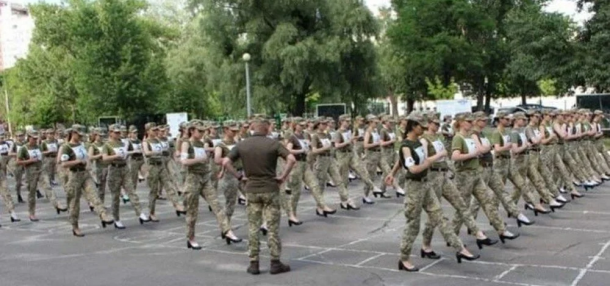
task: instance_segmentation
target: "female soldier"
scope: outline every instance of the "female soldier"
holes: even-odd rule
[[[446,156],[442,156],[436,161],[431,166],[428,173],[428,179],[432,190],[434,190],[439,202],[441,197],[445,198],[453,207],[456,211],[456,217],[460,216],[467,226],[469,234],[474,233],[477,239],[477,246],[481,249],[483,245],[492,245],[498,242],[487,237],[478,227],[475,220],[454,183],[449,177],[449,169],[446,160]],[[420,141],[427,157],[432,157],[439,153],[447,153],[445,149],[442,135],[437,133],[440,125],[440,120],[433,114],[429,114],[426,127],[426,122],[420,122],[421,126],[428,129],[421,137]],[[423,241],[422,245],[421,256],[433,259],[438,259],[441,257],[431,250],[431,243],[436,226],[432,220],[428,220],[423,231]]]
[[[364,157],[367,171],[372,181],[374,181],[374,177],[377,173],[377,168],[380,167],[383,171],[386,166],[389,170],[389,166],[381,164],[381,138],[377,130],[377,125],[379,121],[376,115],[367,115],[366,122],[368,125],[365,131],[363,144],[365,152]],[[365,187],[365,191],[363,199],[363,204],[374,204],[373,200],[369,198],[371,190],[367,187]],[[381,190],[372,190],[374,197],[391,198]]]
[[[429,220],[433,221],[433,225],[438,225],[445,240],[457,251],[456,257],[459,264],[463,260],[476,260],[481,256],[471,254],[463,245],[460,239],[451,231],[450,227],[443,218],[443,212],[439,202],[427,179],[427,172],[432,163],[447,155],[446,149],[428,158],[422,145],[418,138],[423,134],[426,122],[421,114],[413,112],[409,115],[406,130],[407,134],[400,147],[399,159],[385,179],[385,183],[389,185],[393,184],[394,176],[400,167],[404,168],[406,175],[406,196],[404,203],[406,222],[401,244],[401,255],[398,265],[398,269],[410,272],[420,271],[412,263],[410,258],[412,246],[420,230],[421,213],[422,209],[427,212]]]
[[[212,185],[207,153],[204,148],[203,137],[203,132],[208,128],[198,121],[191,121],[187,128],[190,140],[182,142],[181,151],[181,162],[187,169],[184,192],[185,192],[186,217],[187,235],[187,248],[200,251],[201,247],[195,240],[195,227],[197,220],[199,204],[199,196],[202,196],[212,208],[220,227],[222,238],[226,240],[227,244],[234,243],[238,243],[243,240],[236,237],[230,228],[218,203],[216,192]],[[147,129],[154,129],[154,123],[147,123]]]
[[[131,125],[129,129],[129,142],[133,149],[132,153],[131,153],[129,162],[130,166],[131,178],[133,185],[134,190],[136,190],[139,174],[143,164],[144,164],[144,158],[142,152],[142,143],[138,137],[138,131],[135,125]]]
[[[9,163],[8,168],[11,173],[12,173],[15,180],[15,186],[18,202],[19,203],[23,203],[24,201],[21,194],[21,190],[23,183],[23,177],[25,170],[24,166],[17,163],[17,156],[19,152],[26,143],[25,138],[25,134],[23,130],[19,130],[15,132],[16,140],[12,143],[10,148],[9,155],[12,159]]]
[[[42,148],[42,152],[44,159],[43,164],[44,172],[46,172],[50,180],[50,184],[56,185],[55,179],[56,167],[55,159],[56,159],[58,151],[58,146],[59,148],[58,142],[55,138],[55,130],[51,128],[46,130],[46,139],[42,141],[41,148]]]
[[[32,130],[28,132],[28,141],[19,151],[17,155],[17,163],[25,168],[26,179],[28,188],[28,201],[29,217],[30,221],[35,222],[39,221],[35,214],[36,200],[36,195],[38,184],[41,183],[46,195],[58,213],[67,211],[67,208],[62,208],[57,200],[54,192],[49,184],[49,180],[45,173],[42,170],[42,153],[37,142],[39,138],[39,134],[38,131]],[[40,176],[44,176],[41,181]]]
[[[312,194],[317,204],[316,215],[327,217],[327,215],[336,213],[336,210],[332,209],[326,205],[324,198],[324,191],[326,183],[327,175],[329,171],[333,173],[333,177],[337,183],[341,191],[347,192],[344,185],[339,178],[338,171],[330,167],[331,161],[331,151],[332,145],[328,134],[324,133],[327,127],[327,122],[325,119],[321,119],[315,123],[314,122],[315,133],[311,134],[311,143],[312,153],[315,154],[316,160],[314,164],[314,169],[313,171],[318,181],[319,193],[312,187]]]
[[[108,217],[105,209],[94,189],[91,177],[87,170],[87,152],[81,140],[85,134],[84,130],[84,126],[78,125],[73,125],[71,131],[70,140],[61,147],[60,156],[61,166],[69,171],[68,178],[66,185],[67,200],[70,211],[69,219],[73,229],[73,235],[79,237],[83,237],[79,227],[78,222],[80,211],[80,200],[84,191],[86,199],[99,215],[104,229],[107,224],[113,223],[113,220]]]
[[[102,151],[104,144],[103,138],[106,137],[101,128],[95,128],[91,133],[89,137],[90,145],[89,143],[88,157],[94,168],[97,181],[97,185],[98,195],[103,205],[105,199],[105,193],[108,174],[108,164],[102,160]]]
[[[125,227],[120,220],[119,210],[120,200],[120,194],[121,188],[124,188],[134,208],[136,215],[139,219],[140,225],[153,219],[142,212],[138,197],[134,190],[127,165],[126,159],[130,150],[126,148],[120,137],[120,126],[112,124],[109,128],[109,140],[104,145],[102,151],[102,160],[108,163],[108,186],[112,195],[112,208],[115,228],[120,229],[124,229]]]
[[[158,199],[161,188],[165,189],[170,200],[176,210],[176,215],[185,214],[184,208],[178,201],[177,195],[174,188],[171,184],[168,171],[164,164],[162,143],[158,139],[157,135],[159,130],[155,123],[148,123],[144,126],[147,132],[147,138],[143,146],[143,154],[148,158],[147,162],[149,166],[147,181],[150,189],[149,198],[149,207],[151,219],[154,221],[159,221],[154,215],[155,214],[156,200]]]
[[[5,138],[3,132],[0,136],[0,160],[2,160],[0,163],[0,195],[1,195],[8,213],[10,214],[11,222],[16,222],[20,221],[20,220],[14,211],[14,206],[12,198],[9,191],[7,187],[7,165],[9,157],[8,154],[9,147],[4,138]]]
[[[516,239],[519,235],[513,234],[507,230],[504,223],[498,214],[497,203],[482,178],[480,172],[480,162],[478,156],[489,151],[490,147],[485,147],[480,144],[476,137],[471,132],[474,118],[470,112],[457,115],[454,127],[455,133],[452,144],[452,159],[455,163],[456,173],[456,182],[457,188],[461,191],[463,200],[469,208],[473,196],[478,200],[490,222],[499,235],[501,241]],[[456,232],[458,234],[463,220],[460,216],[454,216],[453,223]]]
[[[382,127],[380,131],[380,144],[382,152],[382,156],[380,162],[381,169],[383,170],[382,178],[386,177],[388,172],[396,161],[395,144],[397,137],[394,131],[394,125],[395,121],[391,116],[387,115],[382,117],[382,122],[381,120]],[[404,190],[398,185],[398,180],[394,184],[394,188],[396,193],[396,197],[405,196]],[[382,181],[382,192],[385,193],[386,188]]]
[[[223,193],[225,198],[225,206],[224,210],[225,214],[226,224],[231,226],[231,218],[234,212],[238,191],[241,187],[240,182],[233,176],[223,176],[219,181],[219,191]],[[222,158],[226,157],[230,151],[234,147],[237,142],[235,140],[235,136],[239,129],[235,121],[230,120],[223,122],[224,138],[216,145],[214,153],[214,162],[220,166],[222,163]],[[241,168],[237,162],[234,166],[237,168]]]

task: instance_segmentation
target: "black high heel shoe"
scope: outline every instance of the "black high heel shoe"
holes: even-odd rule
[[[190,241],[187,240],[187,247],[188,249],[199,250],[203,248],[199,245],[192,245]]]
[[[526,204],[525,209],[528,210],[532,210],[534,212],[535,216],[538,216],[538,213],[544,214],[548,214],[552,211],[547,210],[543,211],[539,210],[534,207],[533,207],[528,204]]]
[[[441,258],[441,256],[437,254],[433,251],[427,252],[422,249],[420,250],[421,258],[427,258],[435,260],[437,260]]]
[[[498,240],[493,240],[488,237],[485,239],[478,239],[477,238],[476,243],[479,249],[482,249],[483,247],[483,245],[488,246],[490,246],[498,243]]]
[[[243,239],[239,238],[231,238],[227,236],[225,236],[225,238],[227,245],[230,245],[232,243],[239,243],[243,241]]]
[[[294,225],[298,226],[303,224],[303,222],[301,221],[293,221],[289,219],[288,221],[289,227],[293,227],[291,226]]]
[[[377,197],[384,198],[390,198],[392,197],[386,194],[384,193],[386,192],[373,192],[373,195],[376,199]]]
[[[186,215],[186,211],[182,211],[176,210],[176,214],[179,218],[181,215],[181,214]]]
[[[352,205],[348,203],[349,204],[345,205],[342,203],[340,203],[340,205],[341,209],[350,210],[358,210],[361,208],[353,206]]]
[[[36,198],[39,199],[40,199],[44,197],[40,191],[38,190],[36,190]]]
[[[499,237],[502,243],[504,244],[505,242],[505,240],[513,240],[519,237],[521,235],[519,234],[514,234],[511,236],[507,236],[503,234],[502,233]]]
[[[581,194],[574,194],[572,193],[570,194],[573,201],[575,198],[581,198],[585,196]]]
[[[266,236],[268,232],[268,229],[264,228],[265,227],[260,227],[259,230],[262,234],[264,236]]]
[[[364,198],[362,198],[363,205],[364,204],[366,204],[371,205],[375,203],[374,201],[368,201]]]
[[[238,204],[240,205],[244,205],[246,204],[246,200],[241,198],[238,198]]]
[[[142,226],[143,225],[145,221],[146,222],[150,222],[151,220],[149,216],[148,220],[143,220],[145,219],[139,218],[139,221]]]
[[[209,212],[213,212],[212,207],[210,206],[208,206]]]
[[[470,256],[465,255],[460,252],[457,252],[456,254],[457,262],[460,263],[462,262],[462,259],[469,261],[473,261],[479,259],[480,257],[480,255],[476,255]]]
[[[126,197],[122,197],[122,200],[124,204],[128,204],[126,203],[130,201],[131,200],[127,197],[126,199]]]
[[[41,221],[37,218],[31,218],[30,216],[29,220],[32,222],[38,222]]]
[[[79,233],[78,235],[74,229],[73,231],[73,235],[77,237],[84,237],[85,235],[86,234]]]
[[[419,270],[419,268],[415,267],[411,268],[407,268],[402,262],[403,261],[399,261],[398,263],[398,267],[399,271],[414,272],[418,272]]]
[[[114,221],[113,220],[109,221],[107,221],[101,220],[102,227],[105,228],[106,228],[106,226],[114,223]]]
[[[21,221],[21,219],[17,218],[15,218],[12,216],[11,215],[10,219],[12,223]]]
[[[399,198],[402,196],[403,197],[406,195],[403,193],[396,192],[396,197]]]
[[[535,223],[534,221],[530,221],[530,222],[523,221],[517,218],[517,223],[518,227],[522,227],[520,226],[524,225],[528,226],[531,225]]]
[[[94,206],[89,206],[90,212],[94,212]]]
[[[24,203],[24,201],[21,195],[19,193],[18,198],[18,203]]]
[[[319,216],[327,217],[327,215],[326,211],[322,211],[322,213],[320,213],[316,208],[316,215]]]
[[[65,212],[69,209],[65,208],[60,208],[56,207],[56,211],[58,215],[62,212]]]
[[[558,206],[549,206],[552,212],[555,212],[555,209],[560,209],[566,204],[562,204]]]

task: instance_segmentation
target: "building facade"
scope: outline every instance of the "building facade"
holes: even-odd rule
[[[23,58],[27,55],[28,47],[32,37],[32,33],[34,29],[34,21],[25,5],[4,0],[0,0],[0,71],[13,67],[19,58]]]

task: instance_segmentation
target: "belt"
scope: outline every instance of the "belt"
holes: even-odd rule
[[[533,152],[539,152],[542,150],[540,149],[531,149],[528,151]]]
[[[428,178],[426,177],[422,177],[424,178],[407,178],[405,179],[411,181],[424,182],[428,181]]]
[[[6,153],[0,153],[1,156],[8,156],[8,152]]]
[[[330,157],[331,155],[331,153],[329,152],[326,153],[318,154],[318,156],[326,157]]]
[[[72,172],[81,172],[86,171],[86,168],[84,166],[80,166],[78,167],[72,167],[68,169]]]
[[[139,154],[138,155],[134,154],[133,155],[132,153],[131,158],[137,160],[142,160],[144,158],[143,155]]]
[[[479,161],[481,166],[484,167],[492,167],[493,165],[493,163],[491,162],[487,162]]]
[[[344,153],[348,153],[352,151],[348,148],[344,148],[346,149],[336,149],[337,152]]]
[[[446,168],[431,168],[428,170],[432,171],[437,172],[446,172],[450,169]]]
[[[363,138],[359,138],[358,137],[357,142],[362,142],[365,140]]]
[[[154,165],[156,166],[161,165],[164,163],[161,161],[150,161],[149,159],[148,164],[150,165]]]
[[[506,159],[510,159],[510,155],[496,155],[496,158]]]
[[[124,167],[128,164],[124,163],[111,163],[110,166],[115,167]]]
[[[368,149],[369,152],[381,152],[381,151],[377,146],[376,148]]]

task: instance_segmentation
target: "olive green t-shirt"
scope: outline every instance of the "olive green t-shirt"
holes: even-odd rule
[[[145,144],[148,144],[149,150],[153,152],[162,152],[163,148],[161,142],[157,139],[146,139]],[[156,163],[161,162],[162,158],[163,157],[159,154],[154,154],[156,155],[146,155],[149,161],[149,163]]]
[[[491,137],[491,143],[494,145],[499,145],[503,147],[509,144],[513,144],[511,142],[510,130],[503,130],[505,131],[501,133],[499,129],[495,129],[492,134]],[[494,152],[496,157],[509,157],[510,155],[510,150],[506,150],[508,151]]]
[[[51,157],[55,157],[57,153],[60,146],[58,144],[57,140],[44,140],[41,145],[42,152],[45,152],[50,151],[51,153],[44,156]]]
[[[489,139],[487,134],[484,133],[486,132],[478,129],[479,128],[474,128],[473,130],[474,134],[478,137],[479,143],[483,146],[488,146],[493,147],[491,142]],[[490,151],[484,154],[481,154],[479,157],[480,162],[486,163],[489,164],[493,164],[493,156],[490,149]]]
[[[187,158],[190,159],[203,158],[207,156],[204,143],[200,141],[196,140],[191,140],[187,141],[183,141],[189,143],[188,153],[187,154]],[[206,162],[200,162],[192,165],[187,166],[187,171],[193,173],[203,174],[209,172],[209,167],[210,165]]]
[[[230,151],[235,147],[237,143],[233,140],[228,140],[224,139],[215,147],[217,148],[221,148],[222,153],[221,154],[221,158],[223,158],[227,157]],[[232,165],[237,169],[241,169],[242,167],[241,160],[239,160]]]
[[[405,177],[408,179],[420,179],[426,177],[428,171],[427,169],[419,173],[415,174],[410,172],[408,168],[409,167],[423,163],[426,158],[426,154],[422,144],[418,141],[413,141],[406,139],[402,141],[400,150],[399,155],[399,161],[401,165],[406,171]],[[411,156],[410,158],[405,158],[402,149],[405,147],[409,149]]]
[[[62,162],[66,162],[78,160],[86,160],[88,156],[87,152],[85,148],[84,144],[80,143],[81,144],[71,144],[67,143],[67,144],[62,145],[60,150],[61,154],[60,161]],[[70,169],[77,168],[84,168],[87,164],[79,164],[70,168]]]
[[[462,154],[470,154],[476,152],[476,146],[474,140],[468,135],[465,137],[457,132],[453,137],[452,144],[452,152],[457,150]],[[478,158],[472,158],[467,160],[455,162],[456,170],[459,171],[467,171],[476,170],[480,167],[480,163]]]
[[[102,154],[110,156],[118,155],[122,156],[118,159],[112,160],[111,163],[113,164],[117,164],[126,163],[127,154],[128,150],[124,143],[120,141],[109,141],[104,144],[102,151]]]
[[[18,154],[17,153],[17,158],[21,160],[27,160],[35,158],[39,159],[38,160],[37,162],[27,165],[26,168],[30,168],[33,167],[38,168],[42,166],[42,153],[39,146],[38,145],[30,146],[29,144],[25,144],[21,149],[20,147]]]
[[[444,150],[445,150],[444,136],[440,134],[425,134],[420,137],[427,141],[427,153],[429,157],[431,157]],[[448,168],[446,158],[443,158],[442,160],[434,162],[431,167],[432,168],[444,169]]]
[[[321,132],[317,132],[311,135],[311,145],[314,146],[319,149],[325,147],[332,145],[330,144],[332,143],[328,134]],[[329,154],[331,150],[328,150],[317,154],[320,155]]]

